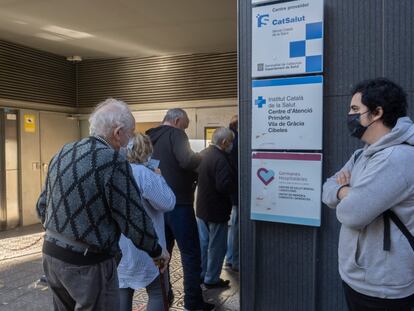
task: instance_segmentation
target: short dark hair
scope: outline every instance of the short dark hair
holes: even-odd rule
[[[361,93],[361,102],[367,107],[371,113],[376,111],[377,107],[382,107],[383,111],[382,121],[385,126],[392,128],[396,125],[398,118],[403,117],[407,115],[407,96],[404,90],[400,86],[388,79],[383,77],[379,78],[367,80],[358,83],[354,88],[352,94]]]

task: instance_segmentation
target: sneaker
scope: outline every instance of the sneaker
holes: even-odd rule
[[[220,278],[218,282],[213,284],[204,283],[204,285],[207,289],[220,288],[226,288],[230,287],[230,281],[228,280],[224,280]]]
[[[201,308],[193,309],[188,309],[184,308],[185,311],[212,311],[216,310],[216,306],[213,304],[205,302],[203,302],[203,306],[202,304]]]

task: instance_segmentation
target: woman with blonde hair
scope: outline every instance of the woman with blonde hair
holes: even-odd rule
[[[154,227],[159,238],[159,243],[165,251],[166,245],[164,227],[164,213],[170,211],[174,208],[176,199],[174,194],[162,176],[160,169],[149,166],[153,149],[149,136],[138,133],[133,138],[128,145],[127,156],[132,168],[133,174],[141,194],[143,206],[153,222]],[[167,285],[166,274],[160,274],[152,259],[144,252],[135,247],[131,240],[122,235],[119,243],[122,253],[122,258],[118,267],[118,271],[120,292],[120,311],[131,311],[134,291],[145,287],[149,298],[147,308],[148,311],[156,311],[163,310],[163,300],[161,286],[160,277],[164,277]]]

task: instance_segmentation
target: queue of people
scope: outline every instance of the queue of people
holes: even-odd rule
[[[198,154],[193,151],[185,131],[190,121],[185,111],[178,108],[169,110],[160,126],[149,130],[144,134],[134,133],[135,121],[127,105],[115,99],[108,99],[98,106],[90,117],[90,137],[64,146],[51,160],[44,188],[37,203],[37,212],[46,231],[43,248],[43,266],[52,293],[55,310],[131,310],[134,291],[145,287],[149,297],[147,311],[166,310],[175,298],[168,271],[170,257],[176,242],[180,252],[184,276],[184,306],[186,310],[214,310],[216,306],[203,300],[202,288],[228,288],[231,282],[220,277],[223,263],[238,272],[238,195],[237,166],[238,121],[236,116],[231,120],[229,128],[220,127],[213,132],[211,145]],[[322,199],[325,204],[334,209],[341,226],[338,255],[340,273],[349,310],[410,310],[414,303],[414,166],[410,164],[414,156],[414,124],[407,115],[407,96],[401,87],[384,77],[359,83],[353,91],[347,121],[350,134],[363,142],[366,146],[355,151],[344,167],[326,181],[323,187]],[[198,189],[195,209],[194,204],[196,186]]]
[[[174,300],[174,293],[168,274],[169,260],[176,242],[180,252],[184,276],[184,310],[215,310],[215,305],[204,301],[202,293],[202,282],[207,287],[227,287],[230,283],[219,278],[226,250],[227,226],[232,206],[230,195],[237,186],[235,182],[235,169],[227,158],[235,138],[233,132],[225,128],[217,129],[213,136],[213,145],[200,155],[192,151],[185,130],[190,122],[185,111],[181,109],[169,109],[161,126],[149,130],[146,134],[134,133],[135,121],[127,105],[117,99],[109,99],[98,105],[90,117],[90,137],[66,145],[52,158],[45,185],[37,204],[37,212],[46,231],[43,249],[43,264],[46,277],[52,292],[54,310],[132,310],[134,290],[145,288],[148,295],[147,311],[167,310]],[[220,236],[209,235],[199,229],[196,218],[194,208],[194,193],[198,183],[201,193],[216,192],[216,199],[207,204],[197,203],[197,213],[205,214],[220,213],[218,218],[204,220],[208,226],[221,228]],[[212,152],[219,156],[221,165],[212,169],[216,157],[206,156]],[[211,205],[222,201],[223,210]],[[221,248],[219,254],[211,250]],[[210,172],[217,177],[210,178]]]

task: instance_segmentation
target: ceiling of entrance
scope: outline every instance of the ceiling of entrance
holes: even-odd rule
[[[179,54],[228,52],[236,50],[237,34],[237,0],[72,0],[68,1],[56,0],[0,0],[0,39],[20,44],[64,56],[78,55],[84,58],[138,57]]]

